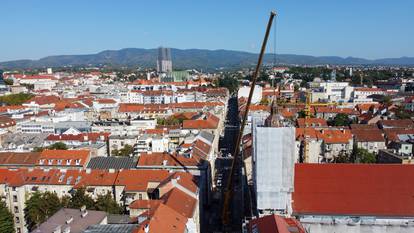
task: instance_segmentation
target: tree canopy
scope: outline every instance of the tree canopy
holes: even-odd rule
[[[356,164],[357,163],[376,163],[376,157],[372,152],[371,154],[368,150],[361,148],[355,148],[353,152],[353,156]]]
[[[122,209],[114,199],[113,199],[111,194],[109,193],[108,193],[104,195],[98,195],[97,199],[95,203],[95,209],[100,211],[104,211],[111,214],[120,214],[122,213]]]
[[[1,201],[0,202],[0,232],[5,233],[14,233],[14,224],[13,215],[9,210],[7,207],[5,202]]]
[[[32,94],[24,93],[20,93],[16,94],[11,94],[3,96],[0,97],[0,104],[11,105],[20,105],[24,103],[33,97],[33,95]]]
[[[111,155],[116,156],[129,156],[134,152],[134,148],[130,145],[126,144],[124,147],[118,150],[119,149],[115,149],[111,151]]]
[[[57,142],[45,148],[43,147],[37,147],[33,148],[33,152],[41,152],[45,149],[54,150],[67,150],[68,148],[66,144],[62,142]]]
[[[26,202],[26,207],[24,211],[25,213],[25,218],[29,231],[34,229],[58,211],[62,206],[61,202],[56,193],[47,192],[41,193],[36,191]]]
[[[349,125],[351,122],[347,114],[342,113],[338,113],[334,118],[334,119],[328,122],[331,126],[349,126]]]
[[[81,188],[79,189],[78,189],[73,193],[68,206],[70,208],[81,208],[82,206],[86,206],[87,209],[94,209],[94,201],[91,197],[86,194],[86,192],[85,188]]]
[[[230,93],[235,93],[238,89],[239,84],[237,79],[233,77],[227,76],[227,75],[222,78],[218,78],[215,82],[215,86],[220,87],[224,87],[228,89]]]

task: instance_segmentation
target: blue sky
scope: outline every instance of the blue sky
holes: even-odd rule
[[[29,58],[35,59],[50,55],[95,53],[107,49],[118,49],[130,47],[143,48],[154,48],[161,45],[170,47],[181,48],[227,49],[258,52],[263,36],[270,10],[275,9],[279,12],[277,20],[277,52],[312,55],[333,55],[372,58],[414,56],[414,13],[414,1],[410,0],[245,0],[122,0],[70,0],[65,1],[45,0],[2,0],[0,12],[0,61]],[[267,51],[273,51],[273,34]]]

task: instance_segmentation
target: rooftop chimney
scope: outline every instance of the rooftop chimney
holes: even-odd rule
[[[149,224],[146,224],[144,228],[144,232],[147,233],[151,232],[150,231],[149,228]]]
[[[70,218],[66,220],[66,224],[71,224],[69,223],[73,222],[73,216],[70,216]]]
[[[53,231],[53,233],[61,233],[61,225],[58,225]]]

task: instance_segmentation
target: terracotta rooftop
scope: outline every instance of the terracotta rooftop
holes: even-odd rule
[[[198,200],[185,193],[177,188],[173,188],[173,189],[164,195],[163,195],[162,199],[164,200],[164,204],[168,206],[187,218],[191,218],[193,217],[195,208]]]
[[[38,160],[40,156],[40,153],[34,152],[0,152],[0,164],[4,166],[5,165],[35,165]]]
[[[150,233],[182,233],[186,232],[186,224],[188,219],[166,205],[160,204],[155,210],[149,221],[144,222],[132,233],[146,233],[145,227],[148,227]]]
[[[359,142],[385,142],[384,136],[382,131],[378,129],[352,129],[351,131],[354,136],[356,141]]]
[[[363,216],[414,217],[414,186],[410,184],[414,178],[414,165],[368,164],[296,164],[295,168],[293,202],[293,213],[296,215],[330,215]]]
[[[327,122],[325,119],[319,118],[311,118],[307,119],[303,118],[299,118],[298,117],[297,122],[298,127],[302,128],[307,127],[328,127]]]
[[[137,166],[162,166],[165,162],[167,167],[168,166],[175,166],[180,167],[191,166],[195,166],[199,165],[199,161],[194,158],[188,158],[181,155],[166,153],[152,153],[150,154],[146,153],[142,153],[139,157],[138,163]]]
[[[88,150],[46,150],[42,151],[37,163],[38,165],[47,166],[85,166],[89,160],[90,156],[90,151]]]
[[[292,232],[299,233],[304,233],[306,232],[302,225],[301,225],[299,221],[294,218],[286,218],[281,216],[275,215],[267,215],[269,216],[264,216],[250,221],[248,227],[248,232],[251,233],[294,233]]]
[[[414,123],[412,120],[408,119],[402,119],[398,120],[383,120],[379,121],[379,126],[380,124],[381,128],[414,128]]]

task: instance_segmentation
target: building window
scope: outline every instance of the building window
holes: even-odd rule
[[[21,233],[21,228],[19,227],[15,228],[18,230],[15,232],[20,233]]]
[[[12,187],[12,191],[16,191],[16,187]]]
[[[17,217],[15,219],[16,224],[19,224],[20,223],[20,219],[21,218]]]
[[[142,200],[142,194],[139,194],[139,200]]]
[[[17,195],[13,195],[13,202],[17,202]]]
[[[14,213],[19,213],[19,211],[18,206],[14,206]]]

